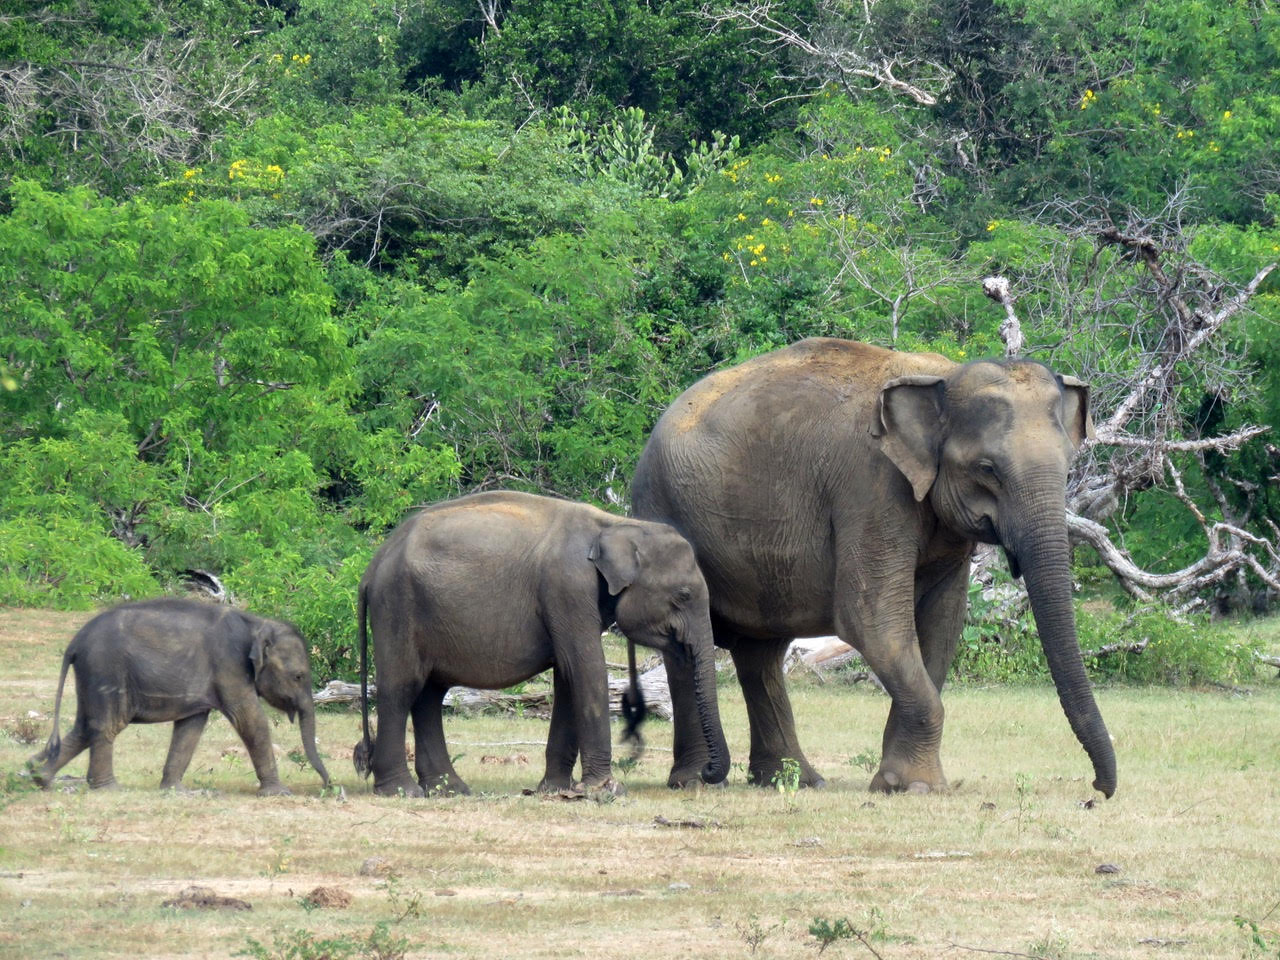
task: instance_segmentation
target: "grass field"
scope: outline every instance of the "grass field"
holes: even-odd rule
[[[346,709],[321,714],[318,740],[345,798],[321,797],[315,773],[288,760],[298,734],[281,716],[274,730],[284,777],[296,796],[259,800],[251,767],[225,719],[211,720],[186,781],[196,794],[163,794],[156,790],[170,727],[131,727],[116,741],[116,773],[123,790],[90,792],[73,780],[50,792],[33,791],[17,773],[47,737],[61,651],[87,615],[0,609],[0,956],[189,958],[243,955],[311,960],[345,957],[816,957],[812,922],[846,920],[862,937],[835,942],[823,957],[978,958],[1001,955],[1056,958],[1275,957],[1280,945],[1280,684],[1268,670],[1245,691],[1103,688],[1097,696],[1116,743],[1121,786],[1106,802],[1088,788],[1088,760],[1071,735],[1051,689],[949,688],[943,760],[954,789],[944,795],[883,797],[865,792],[889,701],[875,690],[797,677],[792,686],[802,742],[831,785],[822,791],[760,790],[743,784],[747,726],[737,685],[721,686],[721,704],[735,765],[727,788],[679,793],[664,788],[671,727],[651,722],[648,754],[623,776],[629,793],[610,804],[520,795],[539,780],[547,722],[512,716],[447,719],[451,748],[476,797],[415,800],[374,798],[349,765],[360,718]],[[193,883],[251,904],[251,910],[162,907]],[[304,898],[317,887],[336,888],[331,899],[350,905],[315,906]],[[1258,921],[1259,948],[1236,915]],[[87,755],[63,772],[81,776]],[[64,702],[63,732],[74,711]]]

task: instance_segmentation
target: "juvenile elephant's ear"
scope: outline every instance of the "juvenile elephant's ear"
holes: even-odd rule
[[[886,383],[880,392],[877,414],[870,433],[880,438],[882,450],[910,482],[916,501],[923,501],[937,477],[940,436],[946,382],[941,377],[932,375],[913,375],[897,378]]]
[[[1064,375],[1057,377],[1063,389],[1063,424],[1074,448],[1078,448],[1086,438],[1091,439],[1095,437],[1094,426],[1090,415],[1089,402],[1089,385],[1073,377]]]
[[[605,579],[610,595],[615,596],[632,584],[638,577],[640,566],[640,555],[634,528],[624,524],[609,526],[601,532],[592,544],[588,556]]]

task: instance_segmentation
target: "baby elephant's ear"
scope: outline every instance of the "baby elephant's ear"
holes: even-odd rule
[[[256,681],[265,661],[266,650],[270,648],[274,640],[274,632],[270,625],[263,621],[246,619],[247,624],[251,639],[249,650],[249,657],[253,679]]]
[[[636,526],[627,524],[617,524],[604,529],[592,543],[588,556],[606,581],[610,595],[616,596],[636,581],[641,563]]]

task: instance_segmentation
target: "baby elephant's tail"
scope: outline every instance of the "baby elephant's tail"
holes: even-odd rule
[[[60,710],[66,676],[73,661],[73,653],[70,646],[64,654],[61,671],[55,702],[51,734],[43,750],[32,758],[32,763],[44,763],[54,760],[59,754],[61,747],[60,732]]]

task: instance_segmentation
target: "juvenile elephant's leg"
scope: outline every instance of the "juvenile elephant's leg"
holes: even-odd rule
[[[579,747],[573,712],[573,702],[572,691],[562,671],[553,669],[553,696],[549,735],[546,750],[546,766],[544,776],[537,789],[543,793],[572,788],[574,767],[577,762]]]
[[[274,755],[268,722],[254,690],[250,689],[241,699],[224,706],[224,712],[244,743],[252,761],[260,785],[258,796],[288,795],[292,792],[280,781]]]
[[[563,677],[562,683],[569,687],[578,752],[581,758],[581,782],[584,788],[617,790],[617,785],[612,776],[611,759],[611,736],[608,697],[608,674],[597,621],[589,617],[590,626],[566,631],[566,635],[553,636],[554,668],[556,677]]]
[[[174,722],[170,745],[162,773],[161,789],[181,789],[182,781],[207,722],[209,715],[207,711]]]
[[[457,773],[452,764],[443,732],[442,703],[447,687],[428,683],[415,701],[412,710],[415,741],[415,769],[421,790],[428,794],[437,793],[470,795],[470,788]]]
[[[787,637],[766,640],[740,639],[729,646],[742,689],[748,715],[750,730],[749,782],[767,786],[784,772],[783,760],[790,759],[799,765],[800,785],[822,787],[826,782],[804,756],[799,744],[782,668],[784,656],[791,641]]]

